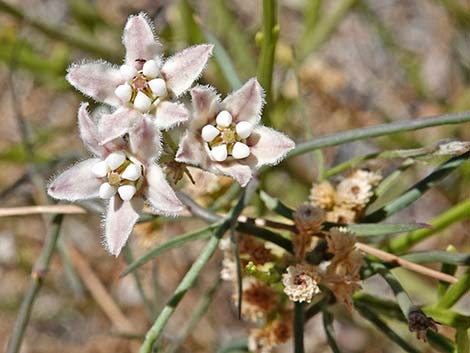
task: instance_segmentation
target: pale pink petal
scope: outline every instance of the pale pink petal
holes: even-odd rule
[[[216,116],[220,109],[220,98],[215,89],[211,87],[205,86],[195,86],[191,91],[191,96],[193,109],[194,113],[190,125],[190,129],[194,131],[199,131],[204,126],[208,124],[212,124],[215,120]]]
[[[130,16],[124,29],[123,38],[123,45],[125,46],[126,52],[125,62],[129,65],[135,65],[138,59],[148,60],[153,59],[158,59],[158,56],[161,54],[162,48],[161,44],[155,36],[153,26],[147,15],[143,13],[138,14],[140,15]]]
[[[161,135],[153,122],[147,117],[142,117],[136,121],[136,122],[129,134],[129,141],[130,149],[134,156],[138,158],[143,163],[148,164],[152,163],[156,159],[158,159],[161,153]]]
[[[143,208],[144,203],[142,197],[135,197],[129,201],[122,201],[120,197],[116,196],[110,199],[105,220],[105,241],[108,251],[113,255],[118,256],[122,248],[125,244],[129,236],[132,232],[134,226],[138,219]]]
[[[212,170],[216,170],[222,174],[226,175],[233,178],[235,180],[243,187],[247,185],[250,180],[252,176],[252,169],[247,165],[241,164],[237,162],[226,162],[222,163],[213,163]]]
[[[162,130],[166,130],[176,126],[188,120],[189,118],[189,112],[183,104],[169,101],[164,101],[159,104],[156,111],[156,126]]]
[[[263,126],[257,126],[247,141],[247,144],[250,148],[251,155],[246,162],[256,168],[258,168],[263,165],[273,165],[279,163],[291,149],[295,148],[295,143],[287,136],[273,129]]]
[[[105,153],[105,149],[100,143],[100,137],[97,126],[92,120],[87,110],[88,106],[88,103],[81,103],[78,113],[78,122],[80,134],[82,140],[87,148],[97,156],[101,156]]]
[[[126,134],[138,120],[142,119],[143,115],[136,111],[132,109],[126,108],[121,108],[110,114],[104,114],[99,121],[98,127],[102,142],[102,144],[113,140]]]
[[[208,163],[209,158],[202,144],[193,133],[187,132],[180,140],[179,147],[175,157],[175,161],[179,162],[197,166],[206,167]]]
[[[92,171],[92,167],[102,159],[94,158],[92,159],[88,159],[78,163],[66,170],[55,178],[50,184],[48,188],[48,194],[52,197],[56,199],[71,201],[94,198],[98,197],[99,188],[103,181],[99,178],[95,177]]]
[[[264,90],[255,78],[252,78],[243,85],[242,87],[225,98],[222,103],[223,108],[231,113],[233,118],[234,122],[243,121],[248,121],[255,125],[260,121],[262,108],[264,104]]]
[[[184,50],[169,58],[164,64],[161,70],[161,73],[165,80],[170,91],[176,96],[178,96],[190,88],[193,83],[201,74],[207,63],[208,58],[211,56],[213,48],[213,44],[204,44],[187,48]]]
[[[115,106],[120,104],[119,100],[114,93],[115,88],[122,83],[122,79],[118,69],[105,62],[97,61],[98,62],[93,62],[78,64],[74,64],[68,68],[68,72],[66,78],[69,82],[73,86],[84,94],[91,97],[97,101],[106,103]]]
[[[157,213],[168,216],[175,216],[181,213],[184,207],[167,181],[163,172],[159,166],[155,165],[151,165],[147,172],[147,181],[148,183],[147,198],[151,205]]]

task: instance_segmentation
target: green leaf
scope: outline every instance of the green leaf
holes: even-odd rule
[[[323,324],[328,344],[333,352],[334,353],[341,353],[341,351],[338,346],[334,335],[334,331],[333,324],[334,319],[333,315],[327,310],[323,310]]]
[[[463,296],[469,291],[470,287],[470,269],[466,269],[468,270],[459,278],[457,282],[451,285],[443,296],[438,302],[436,306],[442,308],[449,308],[451,307],[460,300],[462,296]]]
[[[344,228],[348,231],[353,233],[359,237],[381,236],[386,235],[396,234],[423,228],[429,228],[430,226],[424,223],[395,224],[342,224],[330,223],[328,222],[323,224],[326,229],[334,227],[339,227]]]
[[[470,350],[470,345],[468,333],[468,328],[459,328],[456,333],[457,353],[468,353]]]
[[[211,235],[211,231],[216,228],[220,226],[223,222],[217,222],[206,227],[178,236],[172,238],[168,241],[161,245],[149,251],[145,254],[136,260],[131,263],[124,271],[121,275],[121,277],[125,276],[131,272],[135,271],[138,268],[154,258],[164,252],[174,248],[179,247],[189,242],[207,238]]]
[[[420,251],[400,256],[402,258],[415,263],[427,263],[436,262],[454,265],[461,266],[470,266],[470,254],[462,253],[455,253],[444,251]]]

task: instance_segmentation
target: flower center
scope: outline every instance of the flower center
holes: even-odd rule
[[[143,113],[147,113],[153,109],[168,93],[165,80],[160,77],[160,71],[157,63],[153,60],[148,60],[143,63],[141,70],[137,70],[135,67],[128,65],[122,65],[120,68],[120,74],[125,82],[117,87],[115,90],[116,95],[122,102],[132,106]]]
[[[247,158],[250,154],[250,148],[246,143],[253,130],[253,126],[250,122],[242,121],[238,122],[237,124],[233,123],[233,116],[226,110],[219,112],[216,118],[216,125],[209,124],[203,127],[201,131],[202,138],[206,143],[206,149],[209,156],[212,160],[220,162],[224,161],[230,157],[234,159],[242,159]]]
[[[113,152],[105,159],[95,164],[92,169],[92,173],[96,176],[105,180],[100,187],[99,192],[99,196],[104,199],[108,199],[117,194],[125,201],[130,200],[142,186],[144,179],[144,168],[142,164],[133,158],[128,156],[122,152]]]

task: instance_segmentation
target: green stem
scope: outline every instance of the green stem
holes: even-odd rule
[[[120,56],[118,53],[102,44],[97,43],[95,40],[74,34],[71,33],[70,29],[60,29],[32,18],[23,13],[20,9],[9,4],[4,1],[0,0],[0,11],[8,14],[20,21],[22,21],[34,28],[48,37],[68,44],[73,48],[79,48],[97,56],[112,61]]]
[[[294,353],[304,353],[304,323],[305,319],[304,308],[304,304],[297,301],[294,305],[294,317],[293,321],[294,341]]]
[[[416,119],[404,120],[368,127],[349,130],[324,136],[299,144],[287,154],[286,158],[291,158],[321,148],[343,144],[349,142],[365,139],[388,135],[401,132],[412,131],[432,127],[443,125],[462,124],[460,123],[470,122],[470,111],[462,112]]]
[[[456,271],[457,271],[457,265],[455,264],[443,263],[441,268],[441,272],[454,276]],[[439,299],[443,297],[447,291],[448,287],[449,288],[450,284],[446,282],[440,281],[438,287],[437,291],[437,295]],[[457,250],[453,245],[449,245],[446,249],[448,253],[452,254],[456,252]]]
[[[451,307],[460,300],[462,296],[466,294],[470,288],[470,269],[466,269],[468,270],[459,278],[457,282],[451,285],[446,292],[438,302],[436,306],[440,308],[449,308]]]
[[[262,36],[262,42],[259,65],[258,66],[258,78],[261,85],[264,89],[266,93],[266,100],[267,102],[266,107],[270,107],[272,100],[272,80],[274,64],[275,51],[279,28],[277,22],[277,0],[263,0],[263,13]],[[271,124],[269,114],[266,110],[264,113],[265,120],[267,125]]]
[[[172,296],[163,309],[147,333],[144,341],[139,351],[141,353],[148,353],[152,352],[153,346],[161,334],[177,306],[187,292],[194,284],[198,276],[217,249],[221,238],[237,219],[243,210],[256,186],[254,185],[249,185],[240,198],[238,203],[232,210],[229,216],[217,230],[213,237],[209,241],[175,290]]]
[[[416,244],[428,238],[433,235],[438,233],[452,224],[470,217],[470,200],[466,200],[452,207],[429,222],[433,228],[425,229],[421,229],[393,238],[386,246],[386,250],[396,254],[402,253],[406,251]]]
[[[15,353],[19,352],[26,328],[30,318],[33,305],[37,295],[41,287],[43,279],[47,273],[52,256],[53,256],[60,233],[63,217],[63,215],[56,215],[53,219],[42,251],[35,265],[31,274],[31,282],[22,302],[14,325],[12,334],[7,346],[6,353]]]
[[[323,324],[327,339],[327,341],[333,353],[341,353],[341,352],[336,342],[334,335],[333,321],[334,321],[333,315],[327,310],[323,310]]]
[[[458,328],[456,332],[456,340],[455,338],[457,345],[457,353],[468,353],[470,350],[470,344],[468,332],[468,328]]]

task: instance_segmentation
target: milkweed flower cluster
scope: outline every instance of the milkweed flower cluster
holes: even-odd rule
[[[70,84],[87,96],[111,107],[111,113],[99,115],[96,123],[89,115],[86,104],[81,105],[78,115],[80,134],[85,145],[94,156],[71,167],[54,179],[48,189],[49,195],[57,199],[72,201],[101,198],[108,202],[104,225],[104,236],[107,249],[116,256],[120,253],[141,213],[145,202],[158,214],[176,216],[182,212],[183,208],[158,161],[165,148],[161,131],[176,128],[183,129],[183,135],[175,155],[171,156],[173,162],[193,165],[215,174],[230,176],[243,186],[247,184],[257,168],[278,163],[295,144],[284,134],[263,126],[260,122],[264,98],[263,89],[255,79],[251,79],[238,90],[221,100],[215,89],[205,86],[191,88],[202,73],[213,50],[213,44],[204,44],[190,47],[168,58],[163,57],[162,48],[146,15],[140,14],[129,18],[124,28],[123,42],[126,52],[123,65],[115,66],[103,61],[86,62],[70,65],[66,78]],[[186,107],[178,98],[191,89],[192,108]]]
[[[374,194],[374,189],[382,179],[381,175],[375,172],[363,170],[355,170],[352,174],[341,181],[334,187],[328,180],[313,184],[311,189],[309,198],[312,205],[319,207],[326,211],[326,220],[330,222],[347,223],[353,223],[361,217],[364,209],[371,200]]]

